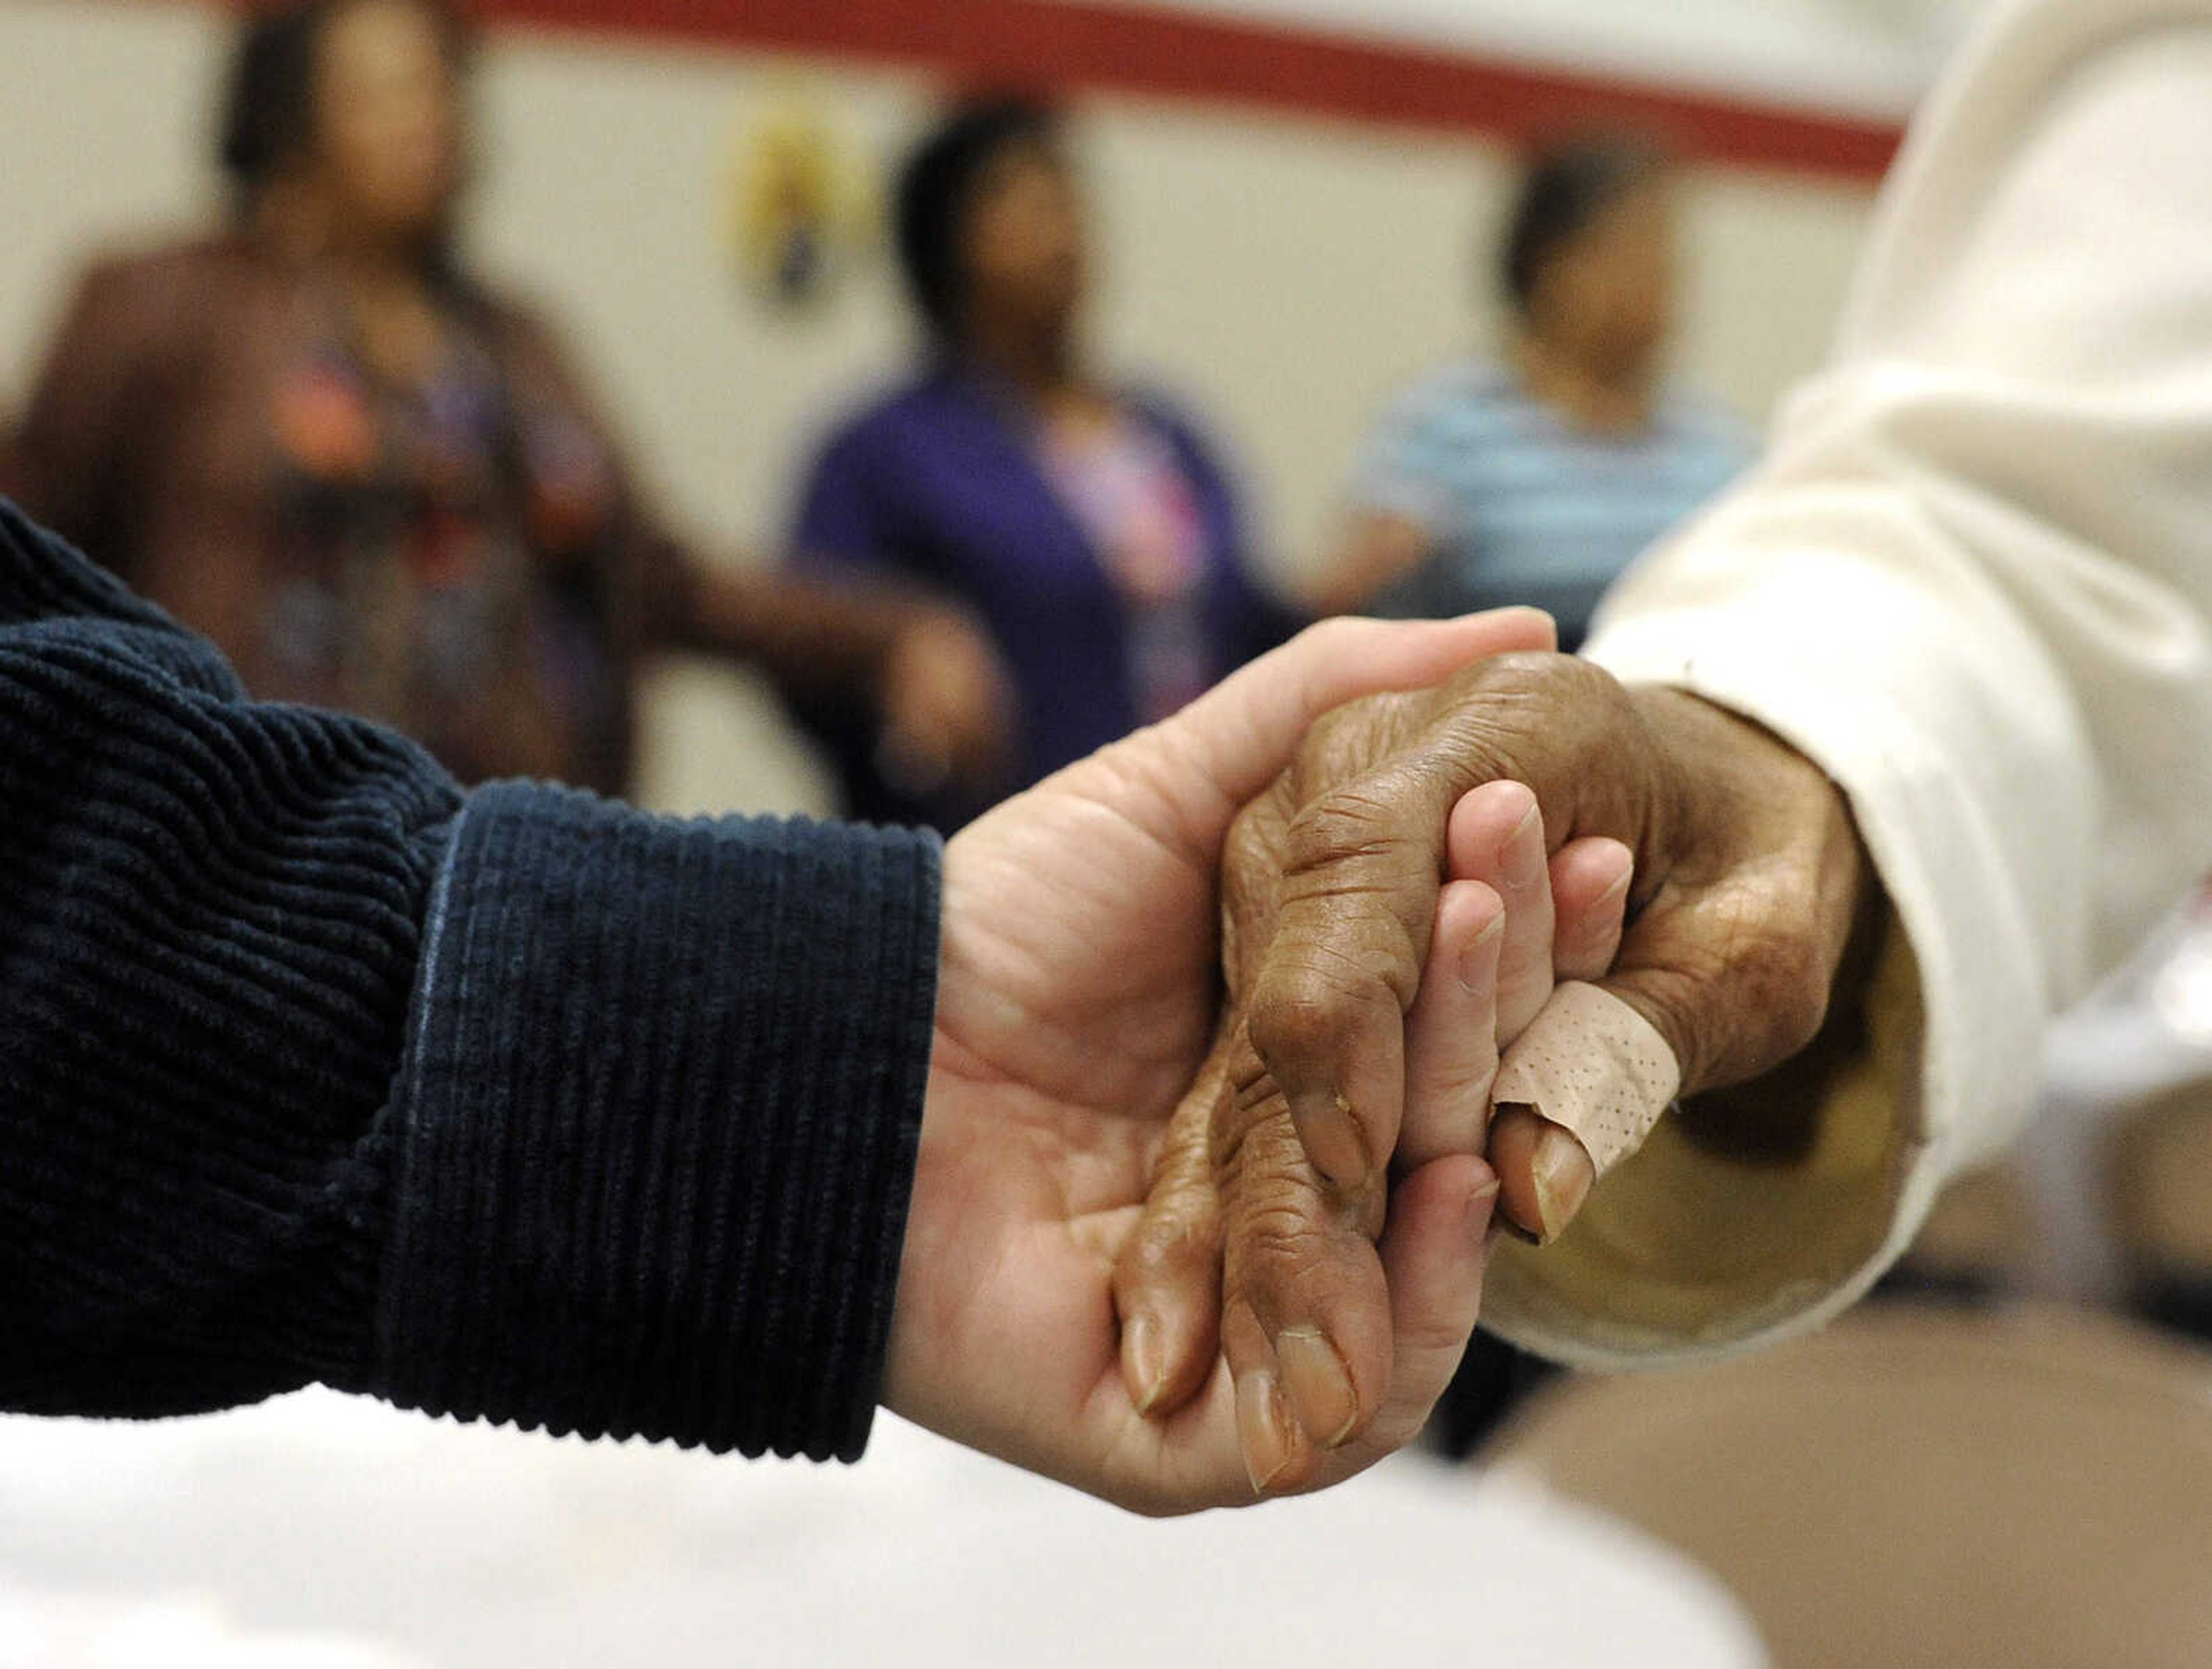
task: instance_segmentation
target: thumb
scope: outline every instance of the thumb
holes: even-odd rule
[[[1565,1229],[1600,1176],[1639,1148],[1674,1099],[1680,1085],[1680,1052],[1635,1004],[1603,984],[1569,981],[1558,986],[1536,1018],[1505,1053],[1493,1085],[1490,1154],[1501,1181],[1499,1222],[1536,1244],[1547,1243]]]
[[[1370,695],[1426,688],[1487,657],[1553,647],[1557,631],[1550,616],[1534,609],[1510,607],[1443,621],[1382,621],[1340,616],[1316,624],[1225,680],[1148,735],[1187,749],[1232,812],[1266,788],[1288,764],[1316,721],[1336,707]]]

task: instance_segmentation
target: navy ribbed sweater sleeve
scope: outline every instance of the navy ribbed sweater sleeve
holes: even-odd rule
[[[930,836],[789,822],[671,822],[545,785],[502,784],[466,796],[410,743],[358,719],[248,701],[215,652],[0,501],[0,1406],[134,1417],[224,1406],[318,1381],[439,1412],[596,1435],[642,1435],[722,1448],[854,1458],[866,1442],[881,1369],[927,1074],[937,951],[938,850]]]

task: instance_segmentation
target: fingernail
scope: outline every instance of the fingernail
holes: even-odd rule
[[[1490,1233],[1495,1222],[1506,1221],[1506,1226],[1511,1227],[1510,1221],[1498,1218],[1494,1209],[1499,1194],[1499,1182],[1493,1174],[1471,1194],[1467,1206],[1464,1229],[1469,1241],[1478,1252],[1486,1251]]]
[[[1370,1169],[1364,1139],[1341,1092],[1323,1092],[1303,1097],[1294,1109],[1294,1117],[1306,1156],[1317,1171],[1338,1190],[1354,1194],[1365,1187]]]
[[[1164,1391],[1165,1367],[1159,1326],[1151,1314],[1140,1314],[1127,1323],[1122,1334],[1122,1363],[1126,1381],[1132,1388],[1139,1413],[1149,1416]]]
[[[1308,1436],[1324,1447],[1335,1448],[1349,1437],[1358,1416],[1357,1399],[1348,1373],[1336,1350],[1317,1329],[1307,1326],[1286,1329],[1275,1340],[1277,1360],[1289,1398]]]
[[[1241,1447],[1248,1477],[1255,1496],[1262,1495],[1290,1464],[1289,1418],[1279,1387],[1272,1373],[1259,1369],[1239,1379],[1237,1387],[1237,1417]]]
[[[1562,1232],[1583,1205],[1594,1178],[1587,1151],[1570,1132],[1553,1125],[1540,1133],[1532,1161],[1532,1178],[1538,1211],[1541,1219],[1541,1241],[1547,1244]]]
[[[1495,985],[1497,965],[1492,951],[1504,933],[1504,918],[1502,913],[1492,917],[1472,940],[1462,958],[1455,974],[1465,992],[1479,998],[1486,996]]]
[[[1503,893],[1510,898],[1531,891],[1540,883],[1548,887],[1548,872],[1541,847],[1540,807],[1533,798],[1528,810],[1500,849],[1501,866],[1498,881]],[[1533,838],[1536,843],[1532,849],[1528,843]]]

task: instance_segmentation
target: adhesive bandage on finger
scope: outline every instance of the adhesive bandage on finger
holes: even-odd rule
[[[1494,1106],[1524,1105],[1572,1133],[1587,1150],[1599,1177],[1639,1147],[1675,1096],[1681,1083],[1678,1062],[1668,1041],[1632,1007],[1595,985],[1576,981],[1558,985],[1547,1004],[1506,1053],[1492,1088]]]

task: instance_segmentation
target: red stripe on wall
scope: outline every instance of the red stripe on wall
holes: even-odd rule
[[[1611,122],[1656,128],[1692,156],[1723,164],[1811,171],[1867,180],[1884,171],[1901,136],[1894,124],[1840,118],[1413,48],[1170,10],[1040,0],[473,0],[472,12],[489,21],[641,35],[720,46],[770,48],[868,58],[916,66],[960,82],[1190,97],[1348,121],[1471,132],[1520,143],[1571,124]]]

